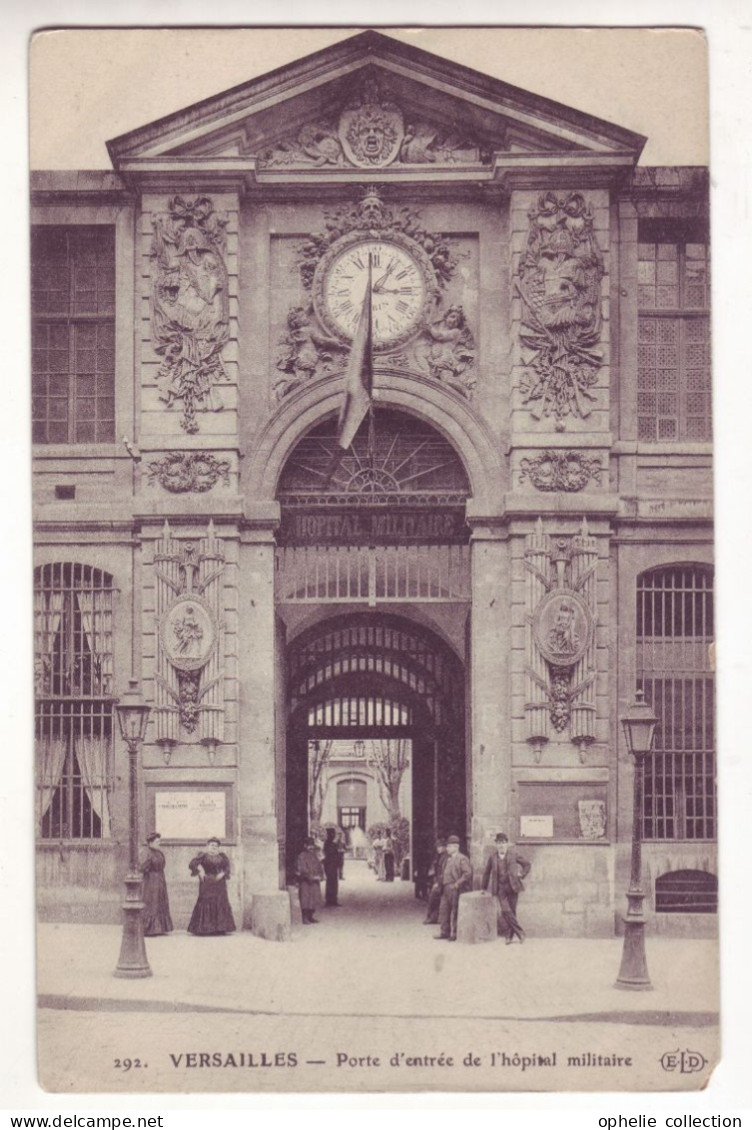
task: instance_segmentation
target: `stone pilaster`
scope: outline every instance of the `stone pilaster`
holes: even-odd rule
[[[469,659],[470,663],[468,756],[469,772],[469,804],[472,814],[469,845],[477,875],[483,862],[484,850],[492,833],[508,829],[511,812],[508,784],[511,778],[510,720],[508,714],[509,688],[509,647],[510,613],[508,595],[508,549],[505,530],[496,517],[468,515],[471,526],[471,564],[472,608],[470,626]]]
[[[250,927],[250,907],[253,894],[278,889],[279,880],[277,830],[276,749],[276,698],[280,690],[277,686],[275,655],[276,634],[274,596],[276,503],[258,506],[241,537],[240,566],[244,582],[239,595],[239,620],[243,644],[239,657],[239,680],[241,688],[238,799],[244,894],[244,925]]]

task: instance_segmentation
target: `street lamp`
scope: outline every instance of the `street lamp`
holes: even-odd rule
[[[643,797],[643,770],[645,756],[651,751],[657,722],[656,717],[645,700],[643,690],[637,690],[635,700],[621,720],[629,753],[634,762],[634,791],[630,886],[627,892],[628,909],[624,918],[625,928],[621,966],[615,985],[619,989],[640,990],[651,990],[652,986],[647,968],[644,937],[645,919],[643,906],[645,894],[642,887],[641,844]]]
[[[114,973],[116,977],[136,979],[152,976],[145,949],[143,930],[143,902],[141,898],[142,876],[139,869],[138,850],[138,759],[139,748],[144,740],[150,708],[141,695],[137,679],[131,678],[128,690],[116,707],[121,734],[128,748],[129,762],[129,869],[125,879],[124,920],[120,956]]]

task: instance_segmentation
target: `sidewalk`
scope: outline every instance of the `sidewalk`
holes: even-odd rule
[[[40,1007],[92,1010],[176,1012],[201,1011],[297,1016],[354,1016],[546,1020],[573,1019],[656,1024],[711,1024],[717,1022],[718,1000],[717,946],[715,941],[647,938],[646,949],[653,992],[631,992],[614,989],[622,948],[621,939],[589,940],[532,937],[522,946],[499,942],[470,946],[433,941],[436,928],[422,924],[426,904],[415,901],[409,883],[383,884],[355,874],[341,886],[341,908],[320,910],[320,925],[294,928],[292,943],[267,942],[244,931],[225,937],[194,937],[181,930],[146,942],[153,977],[132,981],[113,977],[122,934],[118,926],[41,923],[38,928],[38,990]]]

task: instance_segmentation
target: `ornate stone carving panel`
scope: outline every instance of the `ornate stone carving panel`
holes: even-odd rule
[[[226,486],[229,481],[230,462],[226,460],[219,460],[210,452],[176,452],[168,452],[160,459],[149,463],[148,477],[151,485],[157,482],[169,493],[208,492],[220,479]]]
[[[154,561],[156,601],[157,646],[155,684],[155,714],[156,740],[167,748],[177,743],[181,734],[198,735],[199,740],[211,747],[223,739],[224,705],[224,669],[222,587],[224,568],[224,553],[221,539],[217,538],[211,521],[206,536],[197,540],[174,538],[166,521],[162,536],[155,544]]]
[[[595,400],[593,389],[604,357],[598,348],[601,332],[601,281],[604,274],[603,257],[594,232],[592,211],[584,196],[576,191],[563,196],[548,191],[539,196],[528,212],[529,224],[526,245],[515,282],[523,307],[520,339],[525,352],[525,374],[522,384],[523,401],[535,419],[551,418],[557,430],[563,430],[567,416],[587,418]]]
[[[307,123],[290,136],[261,152],[258,163],[261,168],[297,168],[354,167],[366,169],[385,168],[395,164],[420,165],[490,164],[490,150],[463,120],[455,120],[450,128],[436,123],[400,104],[385,77],[371,73],[365,77],[356,92],[342,101],[337,111],[317,122]],[[494,149],[505,149],[505,143],[496,138]]]
[[[540,492],[578,492],[584,489],[590,481],[600,482],[600,477],[603,469],[599,458],[587,455],[581,452],[547,449],[534,456],[523,458],[520,463],[520,482],[527,480]]]
[[[552,537],[544,532],[543,522],[539,518],[535,531],[526,539],[525,562],[527,573],[527,704],[528,739],[540,760],[543,747],[550,739],[552,730],[559,735],[568,730],[572,741],[580,747],[581,756],[585,746],[595,739],[595,641],[597,569],[598,557],[596,540],[589,536],[584,518],[580,534],[572,538]]]
[[[209,197],[197,197],[191,200],[176,195],[169,200],[167,214],[153,216],[151,325],[153,348],[162,360],[157,376],[161,400],[170,408],[181,407],[181,425],[188,434],[198,432],[197,411],[220,410],[223,404],[218,384],[227,379],[221,353],[229,338],[228,295],[228,276],[224,258],[226,217],[217,214]]]

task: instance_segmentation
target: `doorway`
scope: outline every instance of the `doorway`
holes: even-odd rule
[[[295,859],[318,814],[332,817],[324,822],[341,826],[345,815],[351,827],[365,823],[366,851],[370,853],[374,829],[388,821],[370,820],[369,813],[387,816],[390,808],[389,780],[392,784],[392,817],[396,807],[407,826],[400,829],[408,879],[429,865],[436,836],[454,832],[464,839],[467,822],[464,699],[464,665],[446,642],[428,628],[398,614],[373,611],[336,616],[319,623],[296,638],[288,648],[288,713],[286,755],[285,851],[288,880],[293,876]],[[330,794],[330,809],[311,807],[323,785]],[[368,779],[373,780],[372,796],[380,796],[380,809],[368,802]],[[334,749],[348,756],[331,759]],[[319,778],[312,780],[312,763]]]

